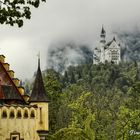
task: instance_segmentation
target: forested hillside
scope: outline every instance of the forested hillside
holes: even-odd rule
[[[50,100],[49,112],[50,116],[50,131],[49,135],[47,139],[50,140],[136,140],[140,139],[140,70],[139,65],[135,62],[131,63],[124,63],[117,65],[111,64],[105,63],[107,64],[93,65],[92,64],[86,65],[80,65],[75,67],[71,66],[65,72],[63,76],[52,69],[47,70],[43,75],[45,87]]]

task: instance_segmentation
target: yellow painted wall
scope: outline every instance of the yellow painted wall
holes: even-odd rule
[[[37,111],[38,117],[36,123],[38,131],[39,130],[43,130],[48,131],[49,130],[49,126],[48,121],[49,123],[48,112],[49,112],[48,109],[48,103],[41,102],[39,103],[31,103],[31,105],[37,105],[38,107]]]
[[[38,106],[37,108],[31,107],[32,108],[22,107],[4,107],[6,106],[0,107],[0,140],[5,140],[9,138],[10,138],[10,133],[16,131],[20,133],[20,137],[23,138],[25,139],[23,140],[40,140],[40,139],[37,133],[37,130],[48,130],[48,103],[40,103],[36,105]],[[3,118],[3,111],[6,111],[7,113],[7,117]],[[21,111],[21,118],[18,117],[18,111]],[[10,112],[14,112],[14,114],[15,114],[13,118],[9,116],[12,116]],[[35,114],[35,117],[31,117],[32,112],[36,113]],[[28,117],[24,114],[26,114],[27,111]],[[41,111],[40,113],[40,109],[41,107]],[[42,122],[39,121],[42,120]]]

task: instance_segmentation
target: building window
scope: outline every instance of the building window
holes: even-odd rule
[[[14,111],[11,111],[10,114],[10,118],[14,118],[15,116]]]
[[[118,51],[114,50],[112,51],[111,52],[111,60],[113,61],[117,61],[118,59]]]
[[[17,140],[17,136],[13,136],[12,139],[13,140]]]
[[[28,111],[26,109],[24,113],[24,118],[28,118]]]
[[[32,118],[36,117],[35,116],[35,113],[32,109],[30,116]]]
[[[22,117],[21,112],[19,109],[17,113],[17,118],[21,118]]]
[[[7,118],[7,111],[4,110],[2,113],[2,118]]]
[[[10,134],[10,140],[20,140],[20,133],[16,132],[14,132]]]

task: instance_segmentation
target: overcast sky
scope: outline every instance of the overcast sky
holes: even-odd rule
[[[40,5],[39,9],[32,9],[32,16],[31,20],[25,21],[24,26],[21,28],[16,27],[12,27],[5,25],[1,25],[0,34],[0,53],[6,55],[6,60],[10,65],[11,69],[15,71],[16,76],[20,79],[31,78],[36,70],[37,68],[37,55],[40,50],[41,56],[41,67],[43,71],[47,65],[47,49],[53,42],[66,39],[67,40],[71,40],[82,43],[86,43],[90,45],[95,44],[99,39],[100,29],[103,24],[107,32],[108,37],[113,34],[113,31],[132,30],[135,26],[139,27],[140,15],[140,0],[47,0],[47,2]]]

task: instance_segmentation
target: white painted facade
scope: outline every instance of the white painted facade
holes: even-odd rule
[[[102,26],[101,36],[100,34],[101,39],[100,42],[100,46],[95,48],[94,50],[93,57],[93,64],[96,64],[108,62],[112,62],[116,64],[119,64],[121,60],[121,48],[119,44],[117,43],[115,38],[113,38],[113,40],[107,43],[106,42],[105,36],[106,38],[106,33],[103,27]]]

